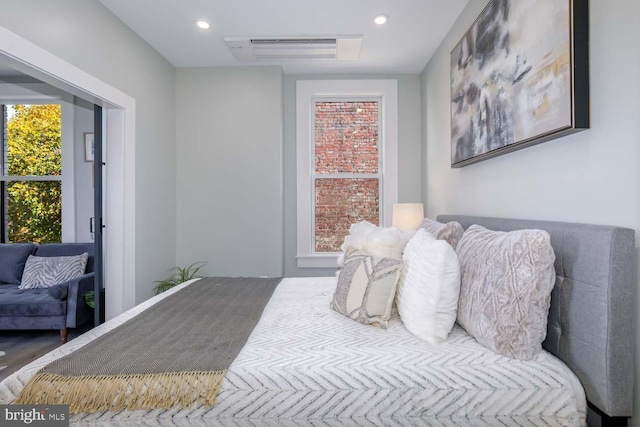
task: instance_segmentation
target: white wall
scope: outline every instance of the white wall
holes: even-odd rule
[[[136,154],[135,173],[136,201],[135,254],[136,260],[135,301],[139,303],[152,295],[153,281],[165,277],[167,269],[175,264],[176,191],[174,82],[174,69],[169,63],[96,0],[0,0],[0,25],[134,98],[136,102]]]
[[[286,75],[284,91],[284,140],[285,242],[285,277],[320,276],[332,276],[337,269],[298,268],[296,262],[296,124],[296,80],[338,80],[361,79],[398,79],[398,202],[419,202],[421,198],[421,147],[420,124],[421,111],[420,90],[420,79],[418,75],[406,74],[305,74],[303,75]]]
[[[420,82],[418,75],[285,75],[283,94],[281,69],[269,67],[222,67],[217,68],[181,68],[176,70],[177,153],[178,165],[178,248],[177,255],[178,265],[185,266],[197,261],[207,261],[204,274],[288,276],[332,275],[336,269],[298,269],[295,262],[296,225],[295,82],[300,79],[398,79],[399,86],[399,201],[419,201],[421,197]],[[283,154],[282,128],[284,122],[284,159]],[[282,109],[284,99],[284,118]]]
[[[636,0],[590,0],[590,72],[591,128],[578,134],[554,140],[459,169],[450,169],[450,52],[487,3],[487,0],[471,0],[421,75],[425,109],[422,120],[424,140],[423,165],[425,176],[423,198],[429,218],[443,213],[553,220],[614,225],[628,227],[640,231],[640,81],[637,77],[640,69],[639,27],[640,3]],[[640,400],[637,388],[640,383],[640,371],[636,362],[635,425],[640,424]]]
[[[186,266],[197,261],[208,262],[202,271],[206,275],[231,276],[264,276],[277,277],[283,275],[283,213],[282,94],[283,76],[280,67],[220,67],[216,68],[182,68],[176,70],[177,182],[177,265]]]

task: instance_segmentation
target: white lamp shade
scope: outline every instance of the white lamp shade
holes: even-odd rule
[[[424,217],[424,209],[422,203],[396,203],[393,207],[393,216],[392,225],[397,227],[405,231],[415,230],[418,226]]]

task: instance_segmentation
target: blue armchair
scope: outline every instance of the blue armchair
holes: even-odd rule
[[[68,328],[74,328],[92,320],[93,310],[84,303],[84,294],[94,288],[94,243],[61,243],[36,245],[28,244],[0,244],[0,330],[13,329],[58,329],[63,343],[67,341]],[[30,289],[18,289],[26,261],[29,255],[45,257],[78,255],[85,252],[89,254],[88,260],[84,275],[75,278],[48,288]]]

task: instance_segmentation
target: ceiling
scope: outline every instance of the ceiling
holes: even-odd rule
[[[178,0],[99,0],[113,13],[176,67],[192,67],[248,65],[235,60],[222,37],[286,37],[362,35],[363,41],[359,61],[318,61],[270,63],[282,66],[285,73],[334,73],[338,72],[357,73],[420,73],[466,4],[469,0]],[[372,21],[379,14],[388,15],[388,22],[380,27]],[[203,30],[194,25],[201,18],[211,23],[211,29]]]
[[[286,37],[363,35],[360,59],[356,61],[317,61],[272,63],[283,67],[285,73],[420,73],[468,1],[467,0],[181,0],[100,0],[104,5],[176,67],[252,65],[235,60],[222,37]],[[0,79],[20,77],[25,75],[2,63],[0,58]],[[374,25],[373,18],[380,14],[388,15],[388,22],[382,26]],[[209,30],[200,30],[194,23],[199,19],[206,19],[212,26]],[[262,66],[268,63],[255,63]]]

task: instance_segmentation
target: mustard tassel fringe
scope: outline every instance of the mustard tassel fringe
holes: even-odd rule
[[[61,404],[70,405],[70,413],[89,413],[96,412],[163,408],[168,409],[174,407],[185,409],[192,407],[196,403],[211,407],[216,404],[216,396],[222,385],[226,370],[205,372],[181,372],[154,374],[124,375],[68,376],[44,373],[37,373],[24,388],[14,403],[19,404]]]

